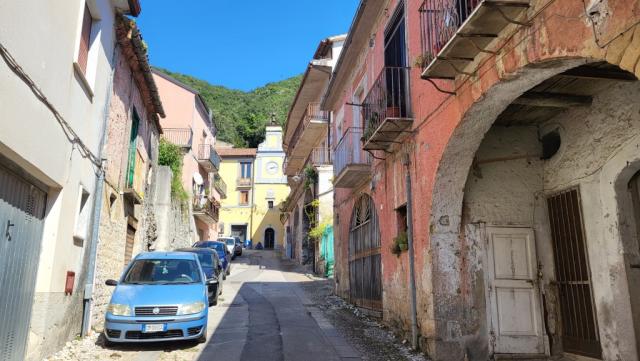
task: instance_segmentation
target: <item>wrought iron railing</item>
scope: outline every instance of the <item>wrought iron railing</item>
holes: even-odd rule
[[[221,159],[216,151],[212,145],[206,144],[200,144],[198,150],[198,160],[206,160],[210,161],[216,170],[220,170],[220,165]]]
[[[332,164],[333,153],[331,149],[327,147],[318,147],[311,150],[309,157],[309,163],[315,165],[328,165]]]
[[[363,102],[363,124],[364,132],[363,136],[365,140],[369,139],[382,123],[388,118],[411,118],[409,83],[409,72],[410,68],[402,67],[384,67]]]
[[[203,195],[199,197],[194,197],[192,207],[194,213],[204,213],[214,219],[214,221],[219,221],[219,207],[207,197]]]
[[[299,140],[302,134],[312,120],[329,122],[329,112],[321,110],[319,103],[309,103],[302,118],[297,127],[289,143],[289,155]]]
[[[227,185],[221,177],[216,174],[214,178],[214,186],[217,191],[221,194],[222,198],[226,198],[227,192]]]
[[[192,132],[191,128],[163,128],[162,138],[173,144],[177,145],[184,148],[190,148],[192,145],[193,132]]]
[[[421,61],[423,69],[425,68],[437,57],[439,53],[473,11],[481,2],[481,0],[425,0],[419,9],[420,16],[421,36],[422,54]]]
[[[362,149],[362,143],[363,129],[352,127],[347,129],[343,136],[336,146],[333,157],[334,173],[337,177],[347,165],[357,164],[371,164],[371,155]]]

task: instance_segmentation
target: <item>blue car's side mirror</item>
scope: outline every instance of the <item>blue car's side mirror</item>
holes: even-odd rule
[[[105,284],[108,286],[117,286],[118,282],[112,279],[109,279],[105,281]]]

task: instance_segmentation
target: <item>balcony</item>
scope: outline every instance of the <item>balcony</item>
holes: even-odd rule
[[[193,216],[208,224],[216,223],[219,219],[219,209],[220,205],[216,202],[212,200],[205,196],[198,197],[194,197],[192,206],[193,212]]]
[[[332,161],[333,153],[330,148],[326,147],[317,147],[311,150],[309,157],[309,163],[315,166],[322,166],[331,165]]]
[[[136,149],[129,153],[129,162],[125,185],[123,192],[124,196],[130,199],[135,204],[141,204],[144,197],[145,179],[145,170],[146,168],[144,160],[141,155],[139,150]]]
[[[335,178],[333,183],[335,188],[354,188],[366,182],[370,177],[372,156],[361,148],[361,141],[363,134],[362,128],[348,128],[344,135],[335,148],[333,160]]]
[[[219,171],[221,159],[212,145],[206,144],[202,144],[198,147],[197,158],[198,162],[203,168],[209,172]]]
[[[290,160],[285,169],[285,174],[292,174],[296,173],[304,166],[304,162],[313,148],[317,143],[319,139],[326,135],[329,121],[329,113],[320,109],[319,103],[309,103],[288,144],[287,158]]]
[[[530,0],[425,0],[419,9],[420,17],[422,54],[423,78],[448,79],[453,79],[460,74],[473,74],[466,69],[468,65],[472,63],[480,53],[494,53],[488,50],[492,43],[509,24],[527,25],[519,20],[529,7]]]
[[[220,195],[222,200],[227,198],[227,185],[224,181],[220,176],[216,174],[214,178],[214,187]]]
[[[242,178],[237,178],[237,181],[236,186],[239,188],[248,188],[252,187],[252,178],[246,178],[240,177]]]
[[[363,138],[363,150],[382,150],[389,151],[394,144],[399,144],[410,134],[413,120],[410,104],[411,102],[409,88],[409,68],[399,67],[384,67],[363,102],[364,131]]]
[[[193,133],[191,128],[163,128],[162,138],[171,143],[183,148],[190,149],[192,146]]]

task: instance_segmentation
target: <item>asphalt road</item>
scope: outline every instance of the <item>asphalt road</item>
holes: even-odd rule
[[[361,356],[333,327],[314,306],[299,285],[310,280],[303,274],[295,271],[296,267],[277,259],[275,253],[270,251],[245,251],[242,257],[237,258],[232,265],[232,275],[226,279],[223,289],[224,300],[210,310],[209,329],[209,340],[198,348],[197,360],[259,361],[266,360],[280,361],[299,360],[309,361],[352,360],[362,360]]]

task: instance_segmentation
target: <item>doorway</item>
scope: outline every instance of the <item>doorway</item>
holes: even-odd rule
[[[231,225],[231,231],[230,236],[235,237],[239,237],[242,243],[244,244],[247,237],[247,225]]]
[[[349,269],[350,301],[360,307],[378,311],[382,311],[381,240],[377,214],[371,197],[365,194],[360,197],[355,203],[352,215],[349,238]]]
[[[265,249],[274,249],[275,243],[275,231],[271,228],[267,228],[264,233],[264,245]]]
[[[556,280],[559,292],[562,326],[562,340],[564,351],[599,359],[602,357],[602,348],[600,343],[597,319],[593,299],[593,289],[584,232],[579,190],[574,188],[552,196],[547,199],[556,269]]]
[[[487,227],[488,288],[490,320],[490,331],[494,336],[494,353],[543,354],[545,350],[545,345],[539,287],[538,282],[537,261],[534,234],[532,228],[515,228]]]
[[[22,177],[21,173],[0,165],[0,270],[4,270],[0,276],[0,286],[4,291],[0,293],[0,324],[6,326],[0,328],[0,355],[6,360],[22,360],[24,356],[30,323],[35,287],[37,270],[40,252],[46,205],[46,192],[33,183]]]

